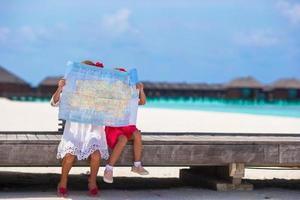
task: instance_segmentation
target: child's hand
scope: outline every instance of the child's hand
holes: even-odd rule
[[[63,88],[64,87],[66,83],[65,79],[60,79],[62,80],[59,80],[58,86],[59,88]]]
[[[140,90],[140,91],[144,89],[144,85],[140,82],[136,84],[136,88]]]
[[[144,85],[140,82],[136,84],[136,87],[139,91],[139,100],[138,105],[145,105],[146,103],[146,96],[144,90]]]
[[[64,86],[65,86],[66,82],[66,80],[64,79],[60,79],[58,83],[58,87],[53,96],[52,95],[53,100],[53,104],[51,103],[53,105],[57,104],[57,101],[58,103],[60,99],[60,95],[62,91]]]

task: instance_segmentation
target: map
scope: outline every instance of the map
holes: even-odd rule
[[[139,93],[136,88],[137,78],[137,71],[133,69],[127,72],[120,71],[115,69],[106,69],[73,62],[69,62],[67,71],[65,75],[66,82],[61,97],[59,111],[59,118],[70,121],[107,126],[125,126],[131,124],[135,124]]]

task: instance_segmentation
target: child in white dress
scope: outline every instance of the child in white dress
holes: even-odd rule
[[[101,158],[107,160],[109,156],[104,128],[103,126],[66,121],[63,134],[60,143],[58,147],[57,158],[62,160],[62,171],[61,178],[59,183],[57,192],[58,196],[66,197],[68,195],[67,188],[67,180],[69,172],[76,157],[79,160],[90,159],[90,171],[89,184],[88,186],[90,195],[95,196],[99,193],[97,185],[96,179],[100,165]],[[58,106],[60,98],[61,93],[65,84],[67,84],[65,80],[61,79],[59,82],[58,87],[51,100],[51,106]],[[84,61],[81,63],[97,67],[103,67],[102,63],[94,63],[90,61]]]

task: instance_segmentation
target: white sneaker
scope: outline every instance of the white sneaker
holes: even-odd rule
[[[111,170],[105,170],[104,173],[103,178],[104,182],[109,183],[113,183],[113,171]]]
[[[149,173],[146,169],[145,170],[143,166],[135,167],[134,165],[131,170],[131,171],[140,175],[148,175]]]

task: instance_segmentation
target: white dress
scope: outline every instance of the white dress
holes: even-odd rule
[[[68,153],[76,156],[78,160],[82,160],[86,159],[94,152],[98,150],[101,154],[101,158],[107,160],[109,156],[105,132],[103,126],[99,126],[90,124],[78,123],[76,122],[66,121],[63,134],[59,146],[58,145],[57,159],[62,159]],[[55,107],[59,106],[59,102],[54,103],[53,98],[51,100],[51,105]]]

